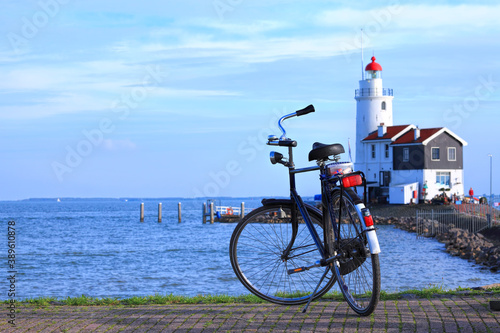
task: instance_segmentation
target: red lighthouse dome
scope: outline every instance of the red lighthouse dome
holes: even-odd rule
[[[382,69],[381,65],[375,62],[376,59],[373,55],[371,59],[373,61],[365,67],[365,71],[382,71]]]

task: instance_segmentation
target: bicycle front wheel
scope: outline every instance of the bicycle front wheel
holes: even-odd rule
[[[333,268],[342,293],[345,299],[353,310],[360,315],[366,316],[371,314],[375,309],[380,296],[380,271],[378,254],[371,254],[368,245],[362,222],[362,218],[356,209],[355,204],[360,204],[364,206],[352,189],[345,189],[342,199],[340,196],[340,191],[334,191],[331,197],[329,207],[331,217],[334,221],[339,229],[339,240],[337,241],[331,238],[328,245],[330,249],[341,255],[341,259],[334,263]],[[339,220],[339,210],[341,215]]]
[[[285,305],[294,305],[306,303],[326,270],[330,270],[313,298],[323,296],[332,286],[335,282],[335,278],[331,270],[325,267],[318,267],[302,272],[289,275],[287,270],[314,264],[321,256],[305,223],[299,212],[298,223],[298,230],[296,238],[289,253],[284,253],[292,239],[291,202],[283,200],[281,203],[266,205],[251,212],[235,227],[230,243],[230,257],[232,266],[238,278],[247,289],[261,298],[274,303]],[[307,209],[318,235],[323,235],[322,216],[320,211],[308,205]]]

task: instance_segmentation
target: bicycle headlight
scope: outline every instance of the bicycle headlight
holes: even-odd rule
[[[283,156],[282,154],[278,152],[273,151],[271,152],[270,153],[270,159],[272,164],[275,164],[281,162],[283,158]]]

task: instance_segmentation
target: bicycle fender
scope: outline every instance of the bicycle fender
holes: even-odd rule
[[[367,229],[366,234],[371,254],[378,254],[381,252],[378,240],[375,229],[373,227],[369,229]]]
[[[373,226],[367,227],[363,218],[361,217],[363,216],[362,211],[365,207],[363,203],[360,203],[355,205],[357,212],[358,210],[358,214],[361,218],[361,220],[366,235],[371,255],[372,254],[378,254],[381,252],[380,247],[376,233],[375,229]]]
[[[291,205],[296,203],[293,200],[289,199],[263,199],[261,202],[263,206],[274,205],[274,204],[283,205]],[[322,216],[322,211],[316,207],[306,203],[304,205],[309,209]]]
[[[292,204],[292,200],[290,199],[262,199],[261,203],[262,203],[263,206],[273,205],[274,204],[283,205],[287,205]]]

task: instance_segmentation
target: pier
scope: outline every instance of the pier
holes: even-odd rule
[[[203,203],[202,210],[202,221],[204,224],[208,222],[212,223],[216,222],[229,223],[234,223],[238,222],[245,217],[245,215],[249,210],[246,211],[244,202],[241,202],[240,207],[224,206],[217,206],[214,200],[210,199],[205,203]]]

